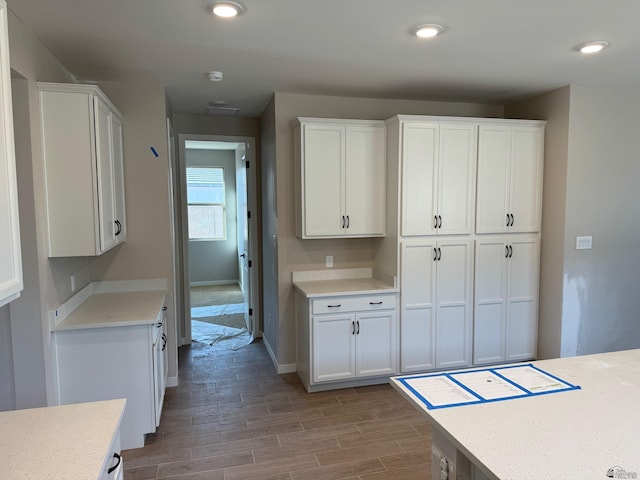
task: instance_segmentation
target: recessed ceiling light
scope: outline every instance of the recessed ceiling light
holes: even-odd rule
[[[425,24],[416,26],[412,29],[412,33],[420,38],[431,38],[436,36],[440,34],[444,29],[443,25],[435,24]]]
[[[599,52],[605,48],[609,46],[609,43],[605,41],[593,41],[587,42],[577,46],[577,50],[582,53],[586,54],[590,54]]]
[[[230,17],[234,17],[245,13],[247,9],[245,6],[237,2],[229,1],[225,1],[223,2],[214,2],[209,5],[209,12],[217,16],[229,18]]]

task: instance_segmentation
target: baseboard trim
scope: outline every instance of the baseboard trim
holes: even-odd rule
[[[168,377],[167,380],[166,387],[174,387],[178,386],[178,378],[177,376],[175,377]]]
[[[229,279],[229,280],[206,281],[198,282],[190,282],[190,287],[205,286],[228,285],[239,285],[239,280],[234,280]]]
[[[279,374],[294,373],[297,371],[297,365],[296,363],[292,363],[290,364],[286,364],[278,365],[277,369],[277,373]]]
[[[286,364],[279,364],[272,349],[266,336],[262,335],[262,340],[270,357],[275,368],[278,374],[293,373],[297,371],[297,367],[296,363]]]

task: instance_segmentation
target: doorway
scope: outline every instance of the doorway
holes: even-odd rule
[[[254,138],[197,135],[179,135],[180,152],[181,216],[180,229],[182,234],[184,318],[182,343],[187,344],[194,340],[216,345],[223,341],[232,347],[248,343],[259,335],[257,317],[257,282],[255,278],[254,251],[257,255],[255,218],[251,218],[251,211],[256,211]]]

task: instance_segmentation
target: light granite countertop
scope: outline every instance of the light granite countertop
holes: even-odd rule
[[[640,349],[573,357],[527,362],[582,389],[577,390],[480,404],[430,410],[395,378],[391,379],[392,385],[420,411],[474,464],[492,480],[512,479],[527,480],[552,479],[565,480],[606,478],[610,468],[613,472],[614,478],[640,478],[640,408]]]
[[[4,480],[88,480],[99,479],[105,468],[113,462],[113,453],[110,448],[121,421],[125,406],[125,399],[114,400],[11,411],[0,412],[0,478]]]
[[[338,295],[359,295],[366,294],[397,293],[398,289],[374,278],[355,278],[351,279],[337,279],[308,281],[294,282],[293,285],[298,290],[307,298],[317,298]]]
[[[152,324],[157,321],[158,313],[165,303],[166,291],[162,290],[155,291],[142,291],[107,293],[95,293],[90,296],[67,316],[53,327],[52,331],[93,328],[115,327],[122,326],[145,325]]]
[[[292,272],[292,286],[307,298],[319,298],[337,295],[356,295],[390,293],[396,293],[400,290],[393,286],[394,279],[388,276],[385,281],[381,278],[375,276],[371,268],[356,268],[352,269],[345,269]]]

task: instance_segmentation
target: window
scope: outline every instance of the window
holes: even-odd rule
[[[190,240],[226,240],[226,233],[225,191],[224,174],[224,169],[215,167],[186,167],[187,186],[188,226]]]

